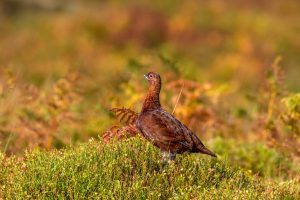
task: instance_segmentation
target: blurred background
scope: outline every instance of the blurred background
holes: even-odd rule
[[[47,149],[60,148],[100,137],[107,129],[118,123],[108,109],[115,107],[126,107],[136,111],[140,110],[148,85],[142,76],[149,71],[159,72],[163,78],[162,103],[167,110],[172,112],[182,88],[182,94],[174,114],[207,141],[212,138],[231,138],[238,141],[254,142],[258,141],[298,161],[300,156],[299,133],[300,83],[299,79],[300,69],[300,0],[282,1],[278,0],[242,1],[166,0],[162,1],[130,0],[125,1],[115,0],[1,0],[0,5],[0,143],[1,151],[9,155],[23,153],[26,148],[42,147]]]

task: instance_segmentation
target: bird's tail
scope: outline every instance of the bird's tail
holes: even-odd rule
[[[209,155],[213,157],[217,157],[213,152],[206,148],[199,138],[195,135],[193,133],[192,138],[195,144],[194,148],[193,148],[195,152],[198,152]]]
[[[209,155],[213,157],[217,157],[214,153],[205,147],[201,147],[203,148],[199,149],[199,153],[200,151],[201,153]]]

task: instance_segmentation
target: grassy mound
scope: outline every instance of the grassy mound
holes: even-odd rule
[[[293,199],[300,198],[299,187],[295,181],[279,181],[279,179],[267,179],[255,175],[245,166],[238,168],[231,164],[230,160],[224,161],[221,156],[217,159],[198,154],[190,155],[186,154],[178,156],[177,162],[165,165],[160,162],[160,152],[150,144],[138,138],[135,138],[113,144],[107,145],[97,141],[92,141],[83,145],[58,151],[49,152],[38,150],[26,153],[25,157],[21,159],[15,157],[7,158],[0,156],[0,197],[7,199],[110,199],[190,199],[194,198],[201,199],[209,199],[213,198],[222,199],[256,199],[260,198],[267,199]],[[217,149],[221,139],[217,139],[212,145]]]

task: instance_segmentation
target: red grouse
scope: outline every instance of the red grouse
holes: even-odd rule
[[[159,74],[153,72],[149,72],[145,77],[148,81],[149,85],[148,93],[144,101],[141,113],[139,115],[136,121],[136,126],[144,137],[151,142],[157,147],[161,149],[163,156],[163,160],[175,160],[177,154],[185,152],[196,153],[200,153],[207,154],[211,156],[216,157],[216,155],[205,147],[198,137],[186,126],[178,120],[171,114],[166,111],[161,107],[160,102],[159,96],[161,88],[161,79]]]

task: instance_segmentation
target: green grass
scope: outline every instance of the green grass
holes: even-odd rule
[[[215,138],[213,141],[213,145],[216,152],[220,155],[221,159],[225,159],[232,165],[238,166],[252,171],[253,173],[263,177],[269,178],[273,178],[277,177],[283,179],[288,179],[300,173],[299,168],[296,164],[294,164],[288,156],[278,152],[275,149],[269,148],[264,144],[260,143],[253,143],[237,141],[232,139],[227,139]]]
[[[7,199],[122,199],[237,199],[295,199],[300,198],[300,189],[295,180],[285,181],[279,178],[266,179],[253,174],[246,166],[238,167],[232,164],[230,160],[221,158],[215,159],[204,155],[196,154],[189,155],[185,154],[178,156],[177,162],[165,165],[161,163],[159,151],[149,143],[138,138],[107,145],[98,141],[94,141],[74,147],[61,150],[48,151],[38,150],[27,152],[22,159],[14,157],[6,158],[1,154],[0,159],[0,197]],[[218,153],[222,153],[217,148],[221,139],[212,142]],[[267,169],[270,163],[266,163],[266,166],[258,169],[262,172]],[[255,152],[259,147],[253,150],[249,149],[250,153]],[[238,152],[231,156],[239,156]],[[243,164],[243,156],[239,159]],[[261,148],[266,152],[271,150]],[[229,144],[233,144],[232,140]]]

